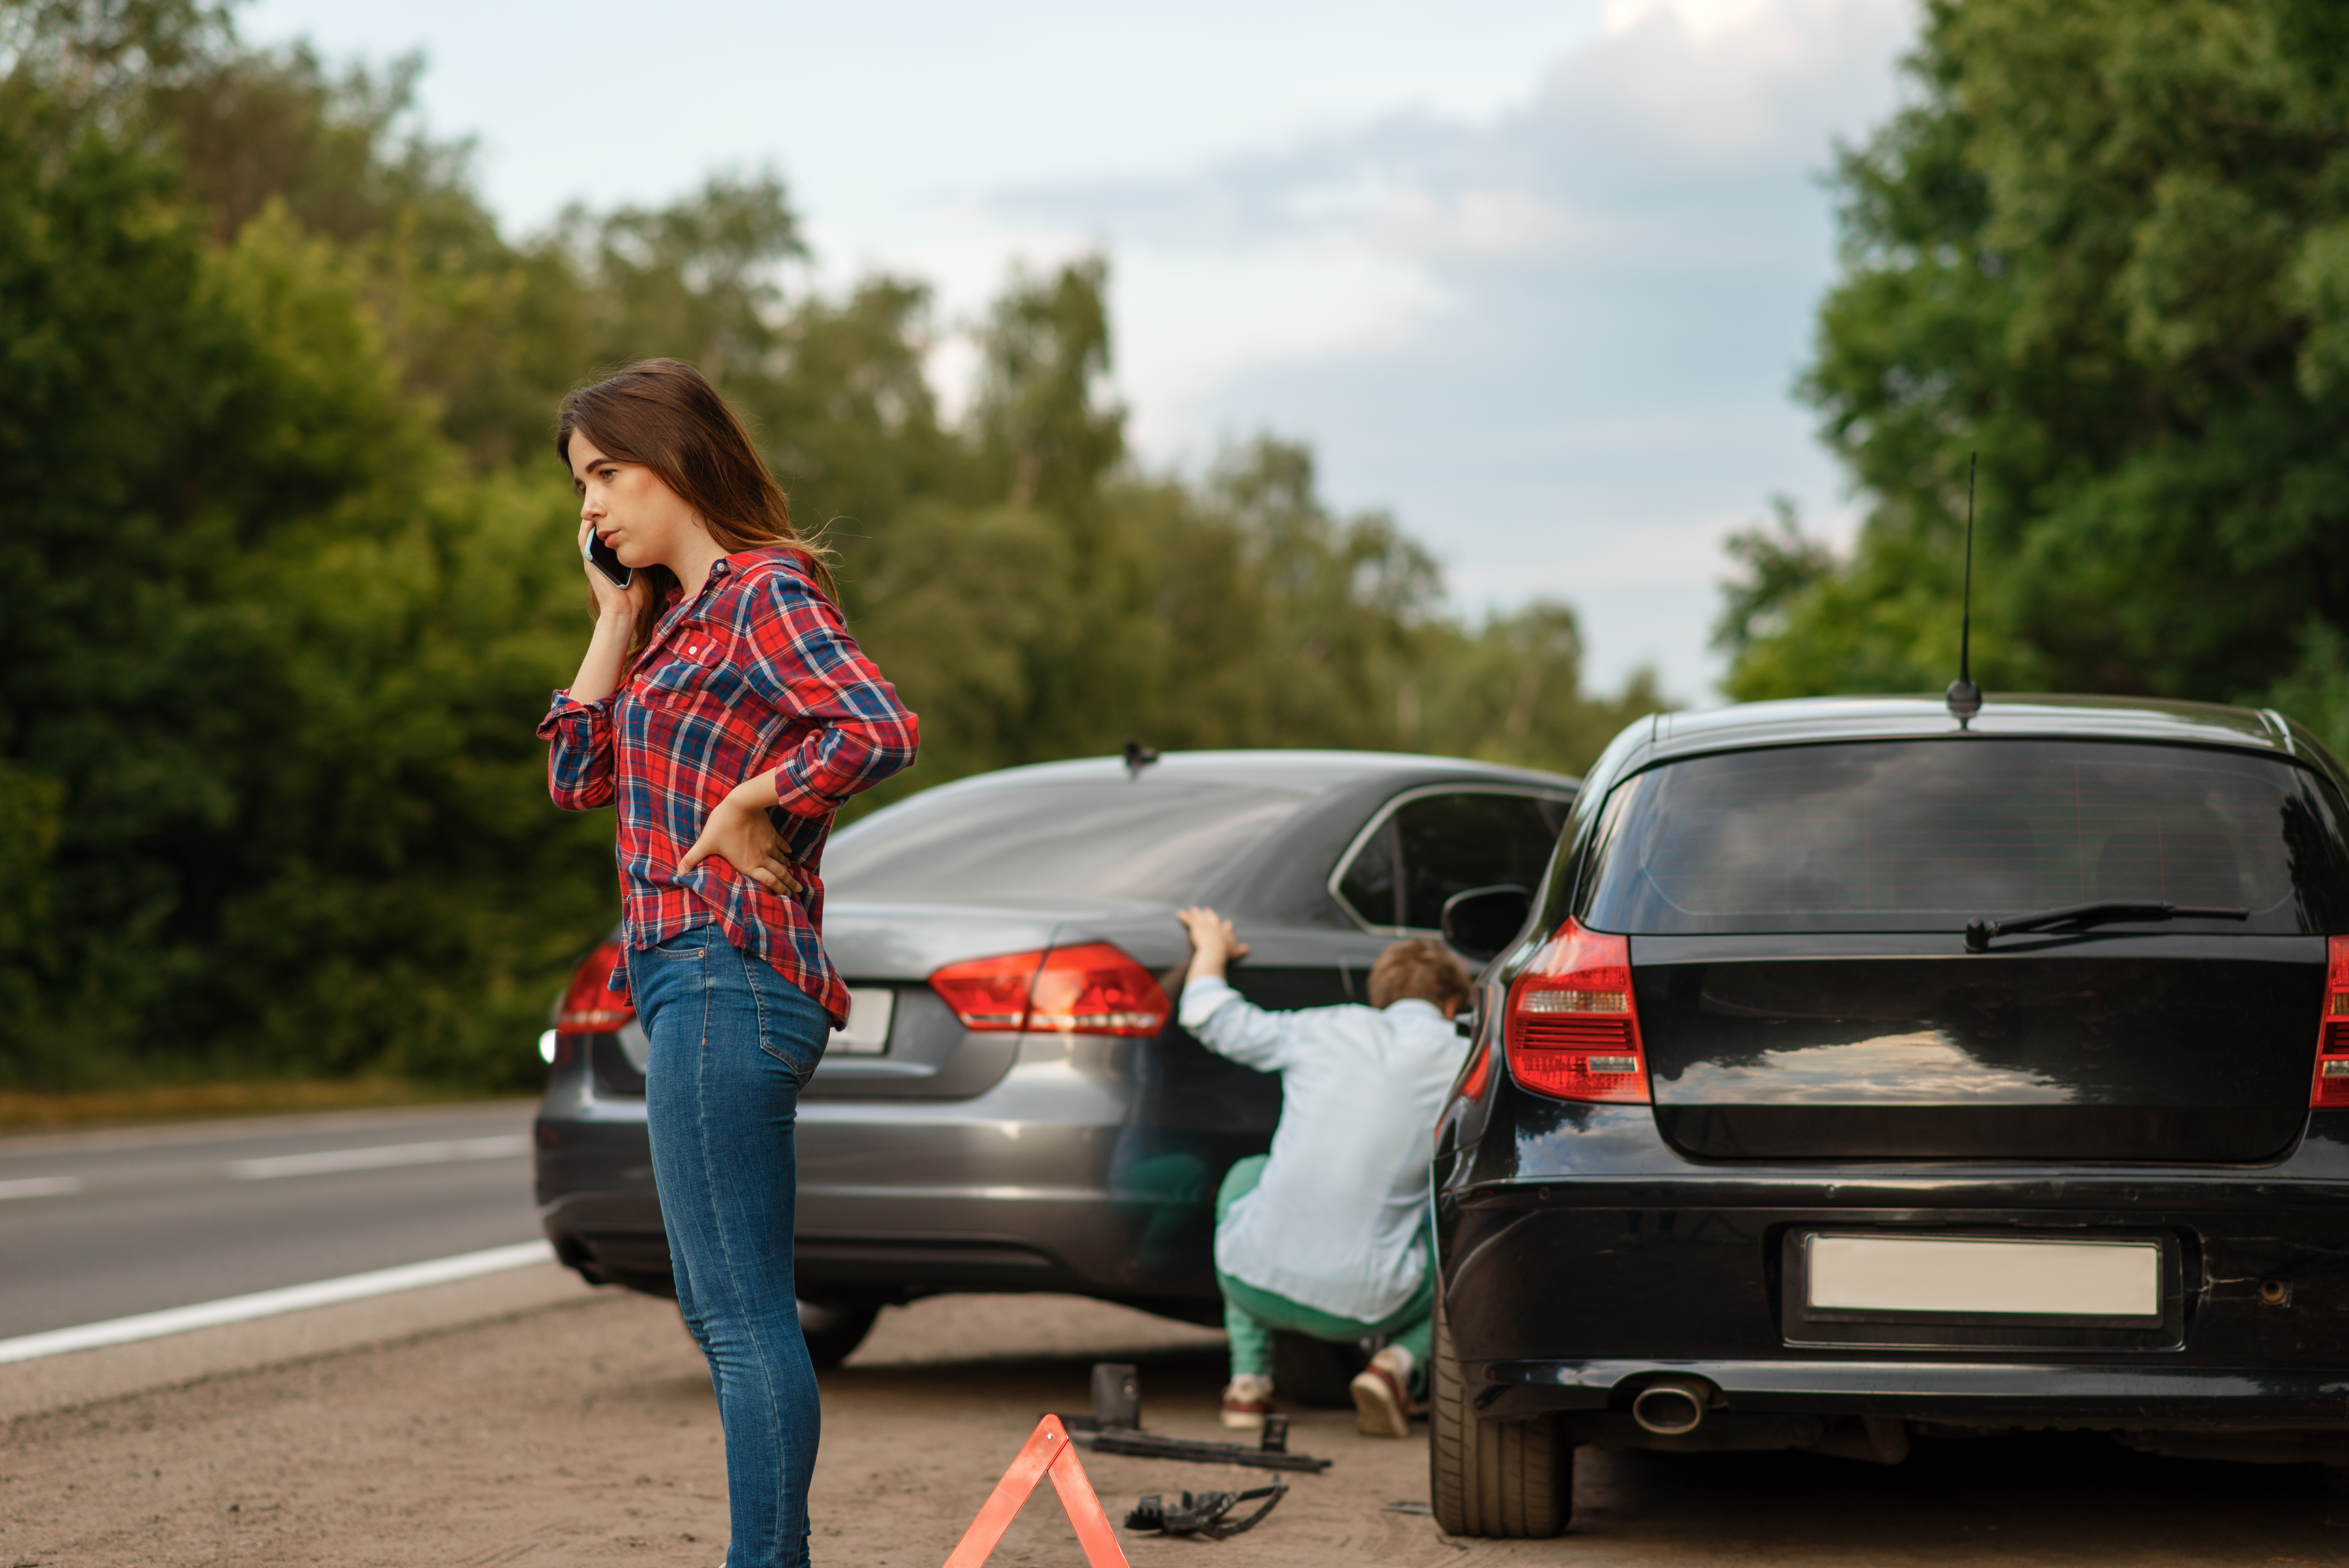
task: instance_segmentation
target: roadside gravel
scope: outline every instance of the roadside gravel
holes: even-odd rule
[[[618,1293],[581,1290],[477,1323],[372,1343],[247,1371],[201,1369],[182,1386],[21,1416],[0,1429],[0,1568],[274,1568],[277,1565],[717,1564],[724,1552],[725,1519],[717,1422],[704,1372],[670,1305]],[[2186,1463],[2120,1453],[2090,1438],[1925,1445],[1899,1470],[1785,1456],[1584,1456],[1576,1535],[1555,1542],[1448,1542],[1424,1516],[1387,1508],[1424,1500],[1424,1444],[1359,1439],[1348,1412],[1299,1416],[1291,1447],[1336,1460],[1252,1533],[1220,1544],[1128,1537],[1128,1555],[1140,1565],[1569,1563],[1908,1563],[2097,1562],[2169,1564],[2349,1562],[2349,1505],[2327,1472]],[[1146,1425],[1179,1435],[1213,1437],[1221,1336],[1067,1298],[962,1298],[892,1310],[852,1364],[824,1377],[825,1433],[814,1501],[818,1563],[904,1568],[939,1564],[1042,1410],[1084,1408],[1089,1364],[1113,1358],[1141,1365]],[[1142,1493],[1255,1485],[1263,1472],[1091,1455],[1085,1463],[1113,1519]],[[1075,1563],[1075,1543],[1047,1488],[1032,1499],[994,1559],[1003,1564]]]

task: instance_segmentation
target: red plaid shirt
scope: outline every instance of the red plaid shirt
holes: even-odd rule
[[[918,745],[917,721],[849,636],[837,609],[813,584],[789,547],[775,546],[721,558],[692,602],[673,592],[668,609],[618,692],[596,703],[578,703],[560,690],[537,733],[550,742],[550,792],[559,808],[580,810],[617,803],[616,845],[628,946],[647,949],[687,931],[715,923],[736,946],[761,956],[825,1008],[837,1026],[847,1020],[848,992],[823,949],[821,856],[836,810],[852,796],[911,764]],[[773,815],[806,885],[797,897],[781,897],[716,856],[680,877],[675,870],[715,805],[749,776],[772,769],[780,807]]]

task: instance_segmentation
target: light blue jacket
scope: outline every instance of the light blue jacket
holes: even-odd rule
[[[1433,1130],[1446,1091],[1457,1072],[1467,1045],[1438,1008],[1420,999],[1403,999],[1382,1010],[1356,1005],[1275,1013],[1249,1004],[1221,980],[1197,979],[1185,985],[1179,1006],[1180,1022],[1205,1045],[1225,1057],[1282,1076],[1283,1107],[1262,1182],[1234,1203],[1216,1233],[1215,1261],[1224,1274],[1311,1308],[1363,1322],[1378,1321],[1407,1304],[1423,1279],[1427,1253],[1420,1231],[1429,1198]]]

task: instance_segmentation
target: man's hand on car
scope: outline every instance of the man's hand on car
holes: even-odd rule
[[[1202,906],[1179,909],[1175,916],[1185,928],[1194,946],[1185,982],[1206,978],[1225,979],[1226,965],[1247,956],[1251,948],[1237,940],[1234,925],[1209,908]]]

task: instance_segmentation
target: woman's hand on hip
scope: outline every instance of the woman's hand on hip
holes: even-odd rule
[[[719,857],[781,897],[798,894],[804,883],[768,812],[776,802],[771,774],[762,773],[747,780],[716,805],[698,837],[676,867],[680,877],[709,858]]]

